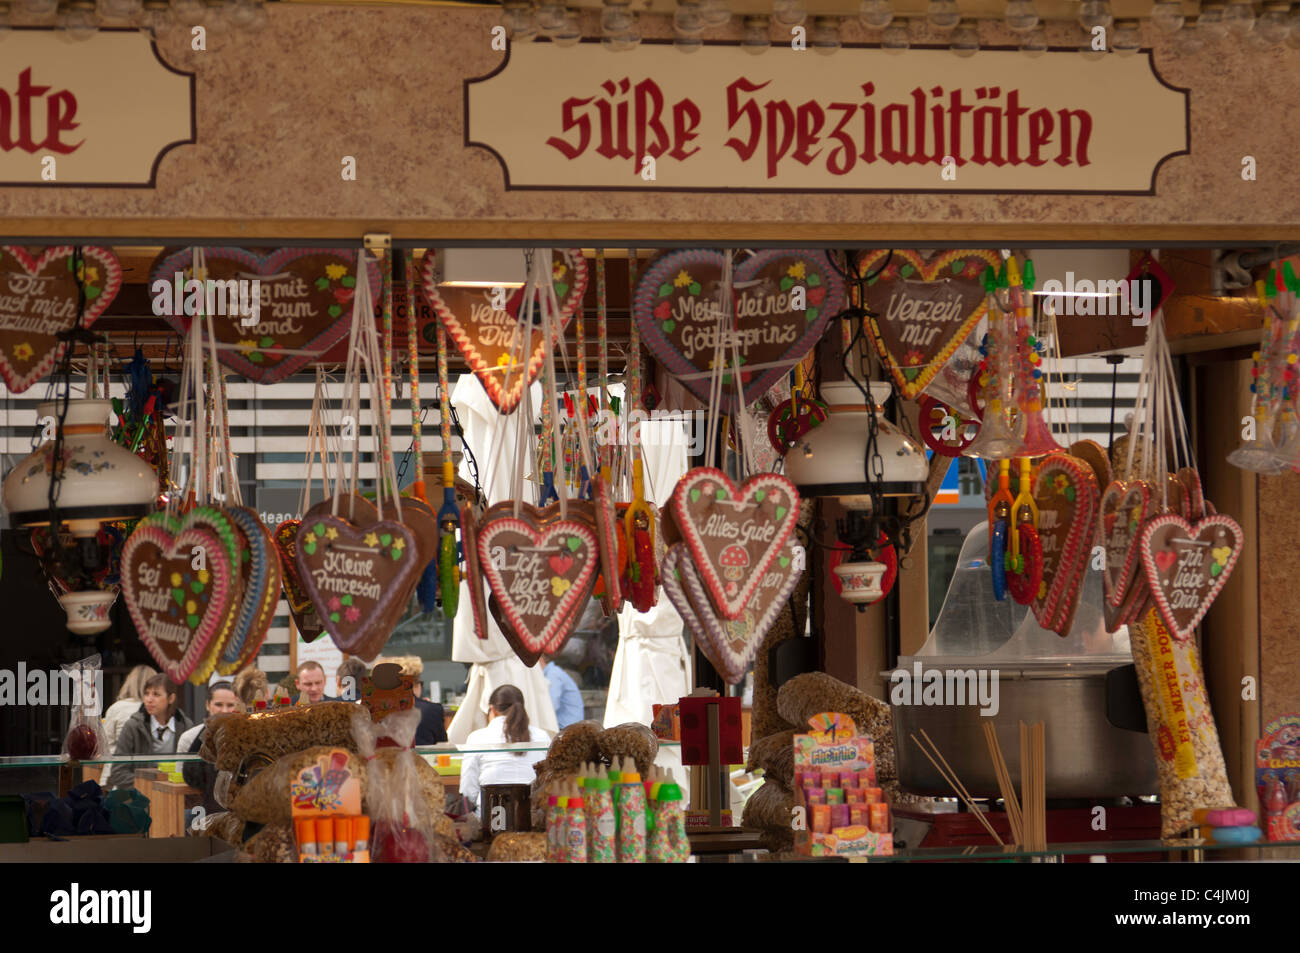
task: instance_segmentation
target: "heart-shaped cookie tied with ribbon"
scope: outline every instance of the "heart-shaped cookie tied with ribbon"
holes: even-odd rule
[[[1073,617],[1098,528],[1099,492],[1091,466],[1076,458],[1060,453],[1047,456],[1039,466],[1034,479],[1033,494],[1039,510],[1038,532],[1042,548],[1043,571],[1038,593],[1031,603],[1031,608],[1040,626],[1064,636]]]
[[[283,585],[283,576],[279,554],[270,534],[255,511],[249,507],[225,507],[223,511],[247,543],[241,554],[242,599],[234,626],[223,648],[216,668],[221,675],[237,673],[255,658],[272,623]]]
[[[341,248],[281,248],[267,255],[239,247],[206,248],[207,278],[213,282],[211,313],[218,343],[227,347],[219,351],[219,362],[256,383],[281,382],[347,336],[357,282],[357,250]],[[195,286],[187,308],[185,282],[193,278],[193,249],[164,250],[151,269],[150,282],[166,282],[169,291],[153,295],[156,308],[177,331],[186,331],[200,297]],[[367,276],[375,300],[380,299],[381,277],[377,264],[368,261]],[[259,291],[256,323],[248,313],[255,288]]]
[[[1231,574],[1244,544],[1242,530],[1235,520],[1225,515],[1210,515],[1193,524],[1175,514],[1165,514],[1151,518],[1143,528],[1139,543],[1141,558],[1148,585],[1160,615],[1173,637],[1181,641],[1188,640]]]
[[[790,598],[802,574],[795,553],[796,540],[793,534],[783,545],[777,559],[763,576],[760,584],[739,618],[732,620],[720,618],[710,599],[687,547],[681,543],[669,548],[662,567],[662,582],[665,593],[691,629],[697,645],[715,667],[730,684],[739,684],[752,664],[760,644]]]
[[[468,502],[460,504],[461,530],[461,547],[465,570],[464,582],[468,588],[475,634],[480,639],[488,639],[486,598],[484,592],[484,582],[480,568],[480,556],[478,548],[478,523],[472,506]]]
[[[35,254],[20,246],[0,246],[0,373],[10,393],[21,393],[45,376],[63,355],[66,344],[57,337],[77,324],[79,296],[71,246],[50,247]],[[81,276],[86,298],[83,325],[88,327],[109,307],[122,285],[122,271],[117,257],[105,247],[81,246]]]
[[[1002,260],[996,251],[963,249],[942,252],[928,260],[912,249],[879,249],[866,252],[858,259],[857,273],[866,279],[862,304],[868,312],[872,337],[878,353],[905,397],[913,400],[926,388],[987,312],[987,298],[981,278],[988,267],[999,268]]]
[[[298,633],[304,641],[310,643],[326,631],[301,581],[296,558],[296,538],[302,520],[290,519],[279,524],[272,535],[280,557],[283,575],[283,593]]]
[[[521,656],[558,653],[568,639],[591,594],[600,563],[597,535],[588,521],[577,518],[559,518],[557,505],[540,509],[525,504],[516,518],[512,504],[504,503],[490,508],[479,524],[477,538],[479,564],[506,621],[507,636],[512,633],[525,648]]]
[[[300,578],[326,630],[340,650],[369,662],[379,654],[388,638],[397,615],[405,609],[418,578],[420,553],[414,535],[408,527],[394,520],[367,521],[357,526],[338,516],[318,515],[304,518],[296,539],[296,556]]]
[[[671,502],[671,512],[715,607],[724,619],[738,620],[793,530],[798,518],[799,495],[791,481],[771,472],[752,477],[739,488],[721,471],[713,468],[697,468],[688,472],[677,484]]]
[[[1140,566],[1138,540],[1142,527],[1154,513],[1154,503],[1149,482],[1139,481],[1115,481],[1108,485],[1101,498],[1099,536],[1105,551],[1103,578],[1105,597],[1103,608],[1108,631],[1116,630],[1126,614],[1121,611],[1129,597],[1132,587],[1145,585]]]
[[[733,273],[734,312],[741,366],[741,382],[746,403],[753,404],[817,343],[831,318],[842,311],[846,300],[844,283],[823,252],[773,249],[758,252],[735,266]],[[666,253],[653,261],[637,284],[632,308],[643,342],[670,374],[675,376],[702,401],[710,400],[709,370],[716,351],[722,275],[727,251],[686,250]],[[734,409],[735,387],[728,372],[724,375],[720,410]]]
[[[178,685],[196,675],[206,681],[224,640],[233,627],[241,603],[240,552],[233,529],[220,512],[199,506],[178,520],[161,511],[143,519],[123,545],[121,581],[123,596],[138,634],[163,673]]]
[[[505,371],[515,350],[524,288],[511,289],[503,310],[495,307],[493,289],[443,285],[439,256],[433,252],[425,254],[421,276],[423,293],[434,314],[421,328],[422,339],[428,347],[436,346],[437,323],[441,322],[493,403],[502,414],[512,413],[520,402],[526,377],[528,384],[537,380],[549,346],[539,329],[532,327],[529,345],[524,354],[526,367],[511,368],[508,383]],[[553,287],[560,306],[559,325],[562,332],[582,304],[588,280],[586,260],[580,249],[553,249]]]

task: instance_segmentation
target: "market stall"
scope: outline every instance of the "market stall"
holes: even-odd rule
[[[208,834],[257,861],[672,861],[714,853],[932,859],[959,847],[1005,847],[1003,855],[1159,856],[1291,839],[1287,714],[1300,708],[1283,643],[1295,621],[1281,559],[1295,506],[1297,305],[1296,198],[1280,173],[1291,145],[1251,99],[1285,49],[1241,59],[1226,77],[1150,23],[1081,54],[1076,22],[1048,21],[1042,57],[1024,56],[1014,26],[915,27],[915,48],[896,58],[859,24],[813,24],[819,71],[779,23],[723,23],[683,69],[681,23],[645,15],[635,43],[589,10],[577,17],[580,44],[489,9],[338,8],[340,25],[284,57],[267,44],[304,24],[305,8],[268,4],[266,33],[185,35],[172,26],[100,31],[76,55],[47,28],[22,29],[24,69],[0,79],[5,104],[52,91],[43,147],[60,155],[45,176],[21,128],[0,138],[0,368],[8,399],[5,584],[35,590],[12,659],[70,662],[91,694],[22,726],[33,742],[5,752],[14,769],[59,770],[44,818],[96,811],[86,832]],[[96,725],[129,661],[165,675],[163,716],[188,711],[207,725],[191,752],[175,748],[182,725],[141,707],[161,746],[123,750]],[[930,518],[949,479],[973,483],[953,568],[929,559]],[[253,670],[275,674],[295,706],[274,690],[214,713],[215,683]],[[333,103],[351,88],[384,90],[411,120],[363,121]],[[438,643],[440,694],[375,660]],[[1126,367],[1134,397],[1088,391],[1075,374],[1081,356]],[[128,124],[121,91],[93,87],[111,62],[118,82],[157,89],[146,130]],[[432,79],[407,70],[426,27],[462,35]],[[319,696],[301,676],[323,644],[338,696],[355,659],[354,697]],[[140,768],[131,794],[78,787],[108,762]],[[168,743],[176,763],[210,771],[206,788],[149,773]],[[225,154],[216,142],[275,143],[267,164]],[[293,415],[260,416],[262,403],[293,389]],[[1079,427],[1092,410],[1109,413],[1104,434]],[[1248,155],[1219,131],[1252,129]],[[417,730],[436,724],[448,742],[416,743]],[[323,57],[338,65],[327,79],[302,65]],[[1090,258],[1100,245],[1122,246],[1118,263]],[[947,591],[932,624],[929,587]]]

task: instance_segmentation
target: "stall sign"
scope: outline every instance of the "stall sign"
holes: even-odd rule
[[[513,45],[495,72],[465,82],[466,145],[486,148],[499,159],[508,189],[644,190],[731,192],[962,192],[1155,194],[1157,172],[1166,159],[1190,152],[1188,91],[1167,85],[1154,70],[1151,54],[1087,61],[1074,52],[1055,51],[1033,60],[1013,50],[985,50],[970,58],[955,57],[946,49],[913,49],[900,58],[872,48],[846,47],[831,58],[778,46],[757,60],[735,45],[711,45],[688,61],[666,43],[648,42],[613,57],[593,40],[565,49],[546,42]]]
[[[194,74],[179,71],[164,63],[147,33],[135,30],[103,29],[85,41],[68,43],[53,29],[19,28],[0,59],[0,186],[154,187],[160,162],[171,149],[197,141]]]

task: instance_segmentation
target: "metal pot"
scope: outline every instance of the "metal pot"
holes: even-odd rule
[[[1045,786],[1048,799],[1099,798],[1152,794],[1158,790],[1156,763],[1148,734],[1117,726],[1134,723],[1133,707],[1122,679],[1109,678],[1107,668],[1033,666],[1018,669],[998,668],[998,710],[994,715],[983,716],[978,705],[893,704],[893,724],[899,781],[904,790],[919,795],[954,796],[950,786],[910,738],[925,730],[973,797],[997,797],[1000,793],[982,727],[986,717],[994,724],[1005,762],[1018,790],[1020,774],[1019,721],[1045,723]],[[886,698],[890,698],[891,672],[886,672]],[[928,668],[946,668],[930,658]]]

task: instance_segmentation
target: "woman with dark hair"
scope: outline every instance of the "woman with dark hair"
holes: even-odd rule
[[[175,754],[180,736],[193,726],[193,722],[178,706],[179,687],[161,674],[154,674],[144,684],[143,703],[138,711],[127,721],[120,734],[113,752],[117,755]],[[110,777],[110,788],[133,788],[135,770],[152,765],[128,762],[115,765]]]
[[[465,755],[462,763],[459,791],[470,802],[477,804],[482,786],[497,784],[529,784],[536,778],[533,765],[545,758],[549,738],[545,732],[530,725],[522,692],[516,687],[509,684],[498,686],[489,697],[488,726],[470,733],[464,746],[472,752],[485,748],[489,750]],[[523,745],[533,750],[519,750]],[[504,749],[508,744],[515,750]]]

